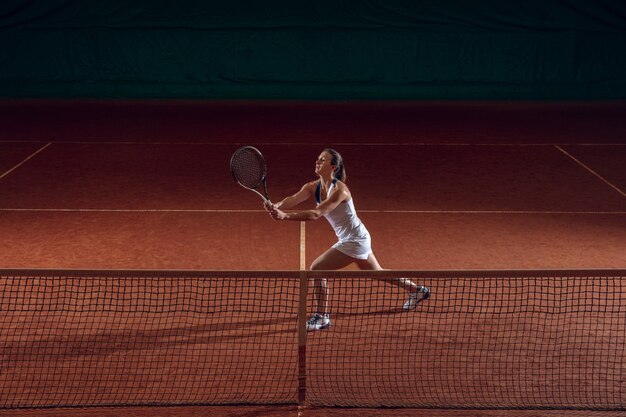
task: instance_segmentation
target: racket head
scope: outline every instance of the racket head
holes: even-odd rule
[[[257,148],[250,146],[243,146],[235,151],[231,157],[230,166],[231,174],[237,183],[246,188],[254,191],[259,185],[263,184],[265,194],[267,199],[267,192],[265,183],[266,179],[266,164],[265,159],[261,153]]]

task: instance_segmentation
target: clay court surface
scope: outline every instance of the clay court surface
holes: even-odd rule
[[[227,271],[294,271],[296,278],[246,282],[250,289],[236,304],[281,310],[269,322],[252,309],[216,312],[199,303],[189,311],[163,312],[149,304],[140,316],[126,311],[72,315],[11,310],[3,316],[3,385],[25,386],[39,376],[13,365],[36,346],[39,363],[53,372],[41,378],[44,405],[55,402],[54,386],[78,368],[88,372],[80,381],[93,380],[92,390],[120,399],[130,391],[133,398],[161,395],[161,402],[203,403],[202,385],[224,391],[220,406],[115,407],[0,410],[0,415],[31,416],[255,416],[364,416],[599,416],[620,415],[619,411],[576,410],[582,399],[559,384],[590,385],[587,393],[603,392],[611,408],[624,408],[624,310],[618,307],[626,286],[618,274],[554,282],[544,276],[530,277],[533,286],[556,285],[535,300],[516,289],[530,282],[513,275],[502,290],[502,280],[436,277],[437,270],[624,270],[626,264],[626,107],[622,102],[552,103],[514,102],[360,102],[293,102],[3,101],[0,110],[0,269],[165,270],[215,271],[212,280],[173,278],[157,298],[159,302],[181,298],[175,307],[196,303],[215,289],[230,301],[241,289]],[[373,237],[373,249],[385,269],[434,272],[418,278],[433,289],[434,296],[412,313],[399,313],[403,293],[384,284],[354,278],[334,281],[335,323],[330,331],[307,337],[307,403],[299,408],[294,404],[231,405],[234,390],[254,402],[297,402],[297,275],[336,240],[325,219],[314,222],[273,222],[263,209],[259,197],[234,183],[228,165],[231,154],[241,145],[256,145],[267,158],[269,196],[277,202],[314,178],[314,161],[325,146],[342,152],[356,208]],[[30,303],[28,292],[37,289],[45,303],[58,297],[33,280],[2,277],[4,302]],[[73,301],[72,308],[99,305],[98,294],[109,294],[115,285],[108,277],[100,283],[54,281],[61,286],[102,290]],[[131,388],[119,384],[114,367],[139,367],[148,350],[157,358]],[[593,286],[609,305],[601,315],[593,302],[563,295]],[[439,394],[425,401],[411,397],[416,386],[402,387],[405,380],[418,381]],[[121,283],[141,294],[159,284],[130,277]],[[255,370],[256,382],[227,372],[243,362]],[[527,344],[544,331],[557,335],[552,348]],[[599,386],[578,368],[584,362],[607,383]],[[543,410],[514,410],[539,391],[534,406]],[[394,350],[416,355],[430,366],[412,365],[416,357],[395,357]],[[500,395],[508,399],[501,409],[485,409]],[[573,410],[549,410],[555,402],[571,402]],[[68,341],[63,336],[76,328],[84,332],[82,338]],[[485,293],[482,308],[467,291]],[[163,327],[154,327],[150,314],[161,315]],[[445,410],[445,404],[466,404],[467,409]],[[89,353],[89,340],[101,347],[96,356]],[[568,341],[561,358],[550,354]],[[333,375],[350,385],[333,386]],[[566,312],[553,316],[563,299]],[[528,381],[519,385],[511,375],[520,375]],[[81,386],[72,400],[81,405]],[[451,367],[436,366],[443,356]],[[532,367],[519,358],[536,358]],[[139,340],[139,345],[127,346],[128,339]],[[243,353],[230,357],[227,352],[240,349]],[[352,408],[350,396],[363,408]]]

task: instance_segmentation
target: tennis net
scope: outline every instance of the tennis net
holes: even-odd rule
[[[626,410],[626,270],[482,271],[196,271],[0,270],[0,408],[66,407],[203,404],[301,404],[315,406],[526,409]],[[316,309],[314,285],[320,279],[328,280],[331,328],[306,333],[305,321]],[[400,276],[430,288],[433,296],[410,311],[405,311],[406,291],[392,283]]]

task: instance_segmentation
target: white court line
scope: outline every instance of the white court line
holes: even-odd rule
[[[109,209],[87,208],[0,208],[0,211],[9,212],[79,212],[130,213],[175,213],[265,213],[265,210],[253,210],[221,209]]]
[[[532,210],[359,210],[360,213],[374,213],[423,214],[531,214],[551,214],[574,215],[588,215],[599,214],[603,215],[608,214],[626,214],[626,211],[566,211]]]
[[[626,215],[626,211],[565,211],[533,210],[359,210],[359,213],[402,214],[487,214],[499,215],[502,214],[547,215]],[[212,209],[108,209],[86,208],[0,208],[0,212],[84,212],[121,213],[206,213],[210,214],[247,213],[266,213],[265,210]],[[304,227],[301,225],[301,234],[304,234]]]
[[[606,184],[612,188],[624,197],[626,197],[626,193],[606,179],[589,167],[559,146],[556,146],[556,148],[592,174],[601,180]]]
[[[300,224],[300,270],[306,270],[306,238],[305,223],[307,222],[301,221]]]
[[[2,179],[21,166],[52,144],[51,142],[47,143],[47,144],[40,148],[32,154],[22,161],[1,175],[0,174],[0,179]]]
[[[443,143],[421,142],[335,142],[332,146],[382,146],[429,147],[491,147],[539,147],[572,146],[601,146],[605,147],[618,146],[626,146],[626,143],[467,143],[459,142]],[[159,145],[208,146],[216,145],[223,146],[242,146],[246,145],[265,146],[321,146],[320,144],[305,142],[198,142],[147,142],[125,141],[96,141],[53,141],[49,143],[54,144],[107,145]],[[0,143],[45,143],[45,141],[37,140],[0,140]]]

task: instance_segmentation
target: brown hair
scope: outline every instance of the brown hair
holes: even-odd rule
[[[336,167],[334,171],[334,178],[335,178],[343,182],[345,182],[347,178],[346,172],[344,164],[343,159],[340,153],[335,150],[331,148],[327,148],[323,150],[331,155],[331,159],[330,163]]]

